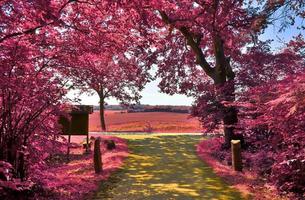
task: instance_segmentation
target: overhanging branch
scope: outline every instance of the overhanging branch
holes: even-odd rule
[[[187,27],[174,27],[179,30],[186,39],[188,44],[192,49],[196,56],[196,60],[197,62],[202,68],[205,72],[206,74],[212,78],[214,78],[214,70],[207,61],[204,54],[203,53],[201,47],[200,49],[200,45],[201,37],[203,36],[198,37],[198,36],[194,38],[194,34],[193,34],[189,31]],[[167,25],[174,26],[174,24],[164,11],[159,11],[160,14],[162,19]]]

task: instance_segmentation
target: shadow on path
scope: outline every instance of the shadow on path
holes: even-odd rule
[[[152,136],[121,136],[128,139],[129,148],[131,153],[125,163],[122,169],[113,174],[107,181],[101,183],[99,190],[96,194],[93,199],[132,200],[190,200],[194,199],[207,200],[237,200],[242,199],[240,193],[231,188],[227,185],[218,177],[214,174],[211,168],[197,158],[195,148],[195,144],[199,142],[202,136],[187,135],[165,136]]]

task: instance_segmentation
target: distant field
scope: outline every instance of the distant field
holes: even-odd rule
[[[152,129],[153,132],[177,132],[175,133],[184,132],[200,132],[201,130],[199,121],[195,118],[190,118],[189,114],[182,113],[162,112],[150,112],[128,113],[122,113],[119,111],[106,111],[105,117],[106,121],[107,131],[113,132],[128,131],[141,132],[145,132],[149,129]],[[95,132],[100,130],[99,112],[95,112],[90,115],[89,124],[89,131]]]

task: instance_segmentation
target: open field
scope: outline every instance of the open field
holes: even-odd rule
[[[195,118],[190,118],[190,115],[185,113],[161,112],[150,112],[128,113],[122,113],[119,111],[106,111],[105,117],[106,121],[107,131],[114,132],[119,132],[123,131],[132,132],[168,132],[174,132],[178,133],[181,132],[201,132],[200,122]],[[89,124],[89,131],[93,132],[100,131],[99,112],[95,112],[90,115]]]

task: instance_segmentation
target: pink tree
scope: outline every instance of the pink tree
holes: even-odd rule
[[[138,91],[147,80],[146,70],[154,64],[159,66],[158,76],[162,78],[160,86],[163,91],[171,94],[181,93],[193,96],[197,98],[194,114],[201,116],[202,120],[209,119],[209,125],[214,128],[223,125],[227,147],[233,137],[238,118],[235,101],[243,96],[235,92],[247,90],[251,87],[263,84],[267,85],[289,77],[293,77],[303,69],[304,63],[300,57],[302,51],[297,51],[303,44],[301,39],[294,41],[282,52],[275,54],[270,51],[267,44],[258,41],[254,33],[264,30],[274,13],[288,10],[293,20],[296,15],[304,18],[304,9],[302,1],[258,1],[258,12],[245,6],[246,1],[234,0],[225,0],[171,1],[161,0],[129,1],[127,6],[126,1],[97,1],[93,0],[83,1],[74,0],[60,1],[46,1],[42,0],[28,1],[4,0],[0,4],[1,83],[0,87],[1,93],[0,102],[2,106],[0,111],[1,149],[3,159],[15,165],[15,154],[18,149],[14,148],[26,144],[33,150],[36,143],[48,139],[58,131],[52,121],[64,92],[60,74],[72,76],[76,83],[83,83],[88,80],[86,85],[93,88],[103,97],[107,93],[123,100],[137,99]],[[98,76],[101,81],[92,78],[92,74]],[[269,113],[262,105],[263,112]],[[118,84],[114,84],[119,80],[125,80]],[[278,88],[284,88],[279,82]],[[115,76],[108,76],[111,72]],[[277,120],[268,116],[270,120]],[[254,47],[248,49],[253,43]]]
[[[264,61],[267,57],[261,56],[266,54],[266,48],[261,48],[265,51],[263,54],[256,48],[250,51],[247,61],[252,67],[247,72],[239,71],[243,74],[244,80],[247,84],[247,90],[242,90],[239,94],[239,100],[233,104],[239,108],[239,122],[237,126],[244,134],[248,143],[248,148],[244,155],[247,162],[254,171],[264,174],[267,178],[283,192],[293,192],[301,196],[304,192],[304,179],[302,179],[304,170],[304,124],[302,120],[304,113],[304,76],[305,56],[304,51],[305,43],[303,38],[300,34],[291,41],[278,53],[269,55],[270,61]],[[259,58],[259,61],[250,59],[252,54],[256,55],[252,58]],[[259,79],[259,82],[254,81]]]
[[[268,175],[269,180],[282,192],[292,192],[299,195],[301,200],[305,191],[304,184],[304,178],[305,161],[304,154],[305,144],[304,121],[303,123],[304,113],[304,74],[292,75],[280,81],[267,84],[263,86],[253,88],[245,94],[245,103],[239,103],[240,109],[240,126],[245,134],[250,143],[251,159],[252,169],[259,169],[260,172]]]
[[[112,15],[108,15],[116,8],[116,3],[112,2],[98,2],[92,1],[84,2],[80,2],[76,0],[62,1],[49,1],[37,0],[29,2],[23,2],[12,0],[7,0],[0,3],[0,17],[1,73],[1,94],[0,101],[2,105],[0,111],[1,122],[0,126],[1,134],[0,146],[1,150],[1,159],[10,162],[16,170],[16,152],[21,150],[22,145],[27,146],[30,152],[37,148],[43,148],[39,151],[42,151],[46,145],[35,145],[45,139],[56,139],[50,136],[59,133],[54,116],[59,110],[60,106],[63,102],[65,80],[60,74],[57,64],[58,59],[63,57],[58,51],[59,47],[67,45],[67,39],[63,38],[65,31],[78,32],[85,34],[89,32],[86,28],[86,22],[100,23],[104,15],[103,20]],[[30,159],[34,159],[37,154],[30,154]],[[16,177],[21,172],[17,170]],[[32,168],[36,163],[31,163]]]
[[[1,93],[0,101],[1,105],[0,112],[0,159],[10,163],[14,168],[15,173],[14,176],[23,179],[27,178],[26,170],[35,166],[35,164],[39,163],[44,150],[50,153],[53,147],[44,144],[57,138],[58,134],[56,115],[60,112],[60,101],[65,94],[65,90],[61,81],[58,77],[54,76],[55,71],[51,67],[47,53],[42,51],[38,44],[31,44],[38,36],[36,36],[7,40],[1,44],[1,52],[0,95]],[[28,165],[20,161],[20,155],[23,160],[26,153],[30,153],[27,160]]]
[[[129,104],[133,102],[138,102],[140,97],[140,92],[144,87],[145,83],[149,80],[149,75],[147,71],[137,66],[130,60],[123,55],[119,59],[118,54],[114,55],[110,51],[111,55],[104,55],[108,53],[101,52],[97,55],[87,51],[77,58],[73,58],[69,64],[65,61],[64,68],[64,72],[72,81],[76,87],[80,87],[84,91],[94,91],[98,94],[100,101],[99,100],[100,112],[100,122],[102,131],[106,131],[105,114],[104,110],[105,108],[105,100],[110,97],[115,98],[125,105]],[[76,50],[80,52],[82,51]]]
[[[0,6],[1,7],[0,16],[1,29],[0,36],[0,43],[12,39],[34,34],[41,29],[46,28],[57,26],[64,23],[62,17],[67,7],[78,0],[64,1],[60,2],[56,1],[51,1],[35,0],[31,2],[21,2],[17,0],[4,0],[6,1],[1,1]]]
[[[12,0],[0,1],[0,30],[0,66],[0,101],[1,105],[0,112],[0,159],[10,163],[14,170],[13,178],[18,178],[25,179],[34,175],[33,170],[38,169],[37,166],[43,163],[46,154],[52,153],[55,149],[53,145],[59,135],[59,130],[57,124],[57,116],[60,111],[61,105],[65,102],[63,98],[65,94],[65,80],[62,80],[54,63],[54,59],[58,57],[56,44],[60,43],[55,36],[60,33],[63,28],[69,25],[69,21],[65,17],[67,12],[72,12],[71,8],[66,9],[77,1],[45,1],[39,0],[30,2],[26,1],[21,2]],[[9,185],[6,179],[4,186]],[[29,169],[29,174],[24,173]]]
[[[228,0],[226,1],[143,1],[135,3],[135,7],[143,7],[138,17],[143,19],[142,23],[147,25],[148,28],[158,30],[154,32],[147,31],[152,37],[157,38],[156,34],[160,36],[155,42],[155,46],[158,56],[156,62],[159,66],[159,75],[162,79],[160,86],[163,91],[171,94],[176,93],[182,93],[198,97],[203,96],[205,99],[207,94],[213,95],[211,100],[217,103],[217,109],[221,111],[216,123],[219,124],[220,119],[224,125],[224,130],[226,141],[226,146],[229,146],[231,140],[234,135],[234,126],[237,122],[237,110],[232,106],[225,106],[220,102],[225,101],[235,102],[235,74],[232,64],[232,60],[241,53],[241,49],[251,41],[250,28],[252,22],[241,1]]]
[[[57,60],[61,73],[71,80],[76,86],[80,87],[85,91],[95,91],[98,95],[100,99],[100,119],[102,131],[106,131],[106,127],[104,114],[105,100],[110,97],[116,98],[123,104],[129,104],[133,102],[138,102],[140,97],[140,92],[151,78],[149,73],[150,65],[150,58],[154,54],[148,50],[150,44],[141,40],[142,37],[132,30],[133,21],[127,19],[126,13],[117,13],[99,9],[96,5],[92,6],[91,12],[94,13],[87,17],[86,8],[82,9],[82,5],[78,5],[78,10],[77,14],[79,18],[77,22],[74,21],[77,27],[63,31],[58,40],[63,40],[60,50],[60,55]]]
[[[154,41],[154,48],[157,54],[156,63],[159,67],[158,76],[162,78],[160,85],[162,91],[170,94],[179,93],[190,95],[196,98],[193,114],[201,117],[205,126],[209,125],[210,129],[218,128],[223,125],[225,137],[225,146],[229,147],[230,141],[234,136],[234,128],[238,120],[236,107],[223,104],[222,101],[231,102],[236,102],[236,91],[247,86],[239,83],[245,83],[245,79],[239,75],[241,71],[245,72],[252,67],[249,62],[245,67],[241,61],[246,62],[245,58],[250,51],[243,53],[248,46],[258,44],[257,37],[258,32],[264,30],[276,12],[289,10],[294,17],[303,14],[304,10],[300,7],[302,3],[289,4],[290,1],[258,1],[256,5],[246,1],[229,0],[221,1],[216,0],[184,1],[134,1],[124,8],[128,12],[133,13],[132,17],[144,25],[136,28]],[[270,63],[274,56],[269,52],[259,51],[265,57],[265,61]],[[258,73],[268,73],[264,69]]]
[[[304,74],[289,77],[277,84],[269,85],[267,87],[259,88],[253,93],[253,99],[257,100],[255,105],[259,113],[264,113],[247,126],[251,127],[255,124],[266,126],[276,135],[269,138],[271,148],[265,151],[274,152],[273,155],[274,162],[271,168],[271,174],[270,179],[281,191],[288,192],[286,191],[293,192],[302,196],[305,191],[304,173],[305,165],[304,148],[305,150],[304,114],[305,108],[304,99],[305,78]],[[268,98],[264,98],[263,95],[267,94]]]

